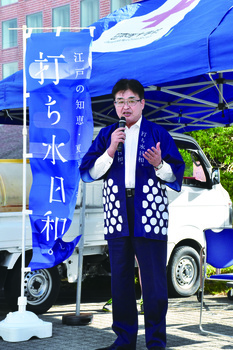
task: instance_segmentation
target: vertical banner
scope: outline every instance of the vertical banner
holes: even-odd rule
[[[27,91],[29,95],[29,145],[32,156],[30,162],[33,180],[29,198],[29,209],[33,212],[30,216],[32,229],[33,251],[33,256],[29,266],[34,270],[40,268],[48,268],[59,264],[71,255],[81,236],[77,236],[72,242],[65,242],[63,238],[71,224],[76,202],[80,177],[79,168],[83,156],[91,144],[93,133],[93,120],[88,85],[92,67],[91,56],[91,48],[92,39],[89,30],[80,33],[62,32],[58,35],[51,33],[32,34],[27,41],[26,60]]]

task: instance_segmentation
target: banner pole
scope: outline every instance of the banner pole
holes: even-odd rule
[[[27,146],[27,139],[26,116],[26,79],[25,66],[26,44],[26,26],[23,26],[23,128],[22,132],[23,136],[23,187],[22,210],[22,250],[21,281],[21,295],[18,299],[19,312],[22,312],[26,310],[27,299],[24,295],[24,284],[25,262],[25,230],[26,208],[26,166],[27,158],[26,160]]]
[[[26,173],[27,151],[27,132],[26,123],[27,125],[26,116],[26,100],[27,96],[26,87],[25,58],[26,52],[27,27],[24,24],[23,29],[23,133],[23,190],[22,221],[22,253],[21,260],[22,258],[21,271],[21,295],[18,299],[18,311],[9,313],[4,320],[0,322],[0,335],[4,341],[15,342],[25,341],[28,340],[34,336],[41,338],[52,337],[52,322],[45,322],[41,320],[33,313],[26,310],[27,299],[24,295],[24,274],[26,270],[25,267],[25,245],[26,227],[25,223],[26,213]]]

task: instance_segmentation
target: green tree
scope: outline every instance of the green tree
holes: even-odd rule
[[[217,167],[220,169],[221,179],[221,183],[226,190],[228,191],[232,201],[233,201],[233,127],[229,127],[223,128],[219,127],[214,129],[201,130],[189,133],[191,136],[195,138],[203,150],[210,162],[213,167]]]

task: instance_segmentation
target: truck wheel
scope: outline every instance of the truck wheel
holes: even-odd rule
[[[26,309],[36,314],[40,314],[44,313],[49,309],[50,309],[55,302],[59,293],[60,283],[60,278],[58,270],[56,267],[46,269],[40,269],[33,271],[25,273],[24,280],[24,294],[27,298],[27,304]],[[4,293],[5,291],[5,297],[10,308],[15,312],[18,308],[17,304],[19,295],[21,294],[21,259],[19,259],[12,270],[9,271],[7,277],[5,284]],[[30,257],[26,257],[26,265],[28,265],[30,261]]]
[[[170,260],[167,273],[168,281],[168,285],[169,295],[175,297],[187,297],[195,294],[199,287],[200,263],[200,258],[198,252],[194,249],[190,247],[186,246],[180,246],[182,247],[175,248],[174,252]]]

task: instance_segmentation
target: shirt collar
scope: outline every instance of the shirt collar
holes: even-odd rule
[[[138,120],[130,129],[133,128],[135,128],[136,127],[140,129],[141,122],[142,120],[142,115]],[[126,124],[126,128],[128,129],[130,128],[128,128]]]

